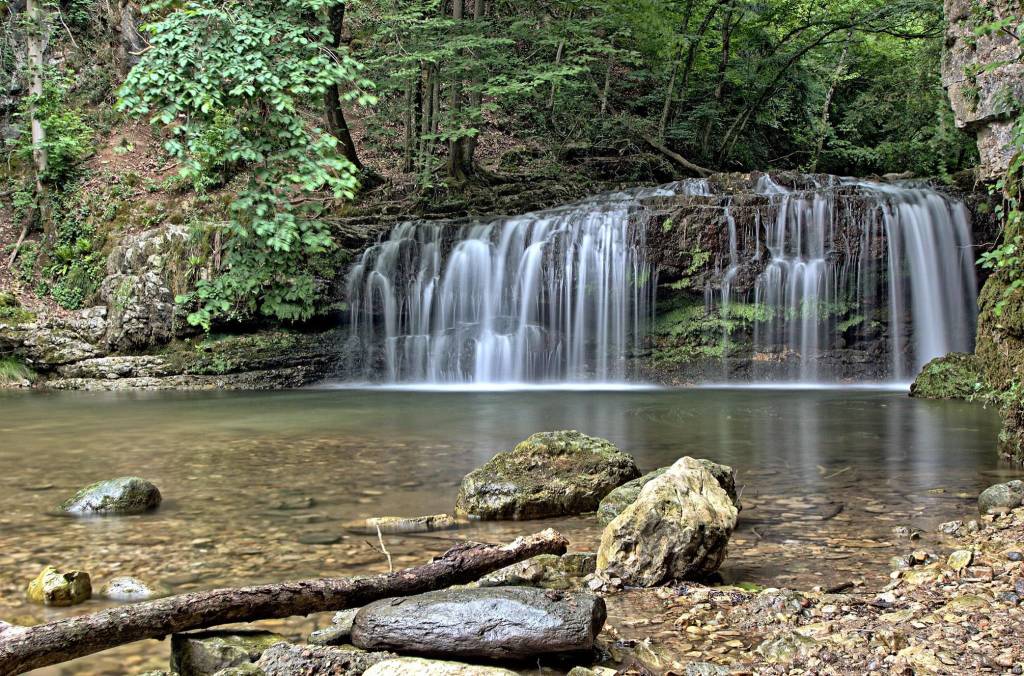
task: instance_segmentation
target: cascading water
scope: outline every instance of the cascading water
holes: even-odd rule
[[[627,377],[626,356],[636,348],[650,313],[652,269],[646,260],[642,219],[633,218],[639,199],[707,191],[706,181],[687,181],[657,188],[615,193],[570,206],[482,223],[405,223],[395,228],[388,239],[368,249],[350,274],[348,284],[353,336],[360,346],[366,378],[384,377],[389,382],[480,383],[572,381],[621,381]]]
[[[738,357],[751,363],[742,379],[816,381],[851,378],[834,368],[837,353],[860,351],[859,360],[872,363],[874,379],[907,380],[931,357],[972,348],[977,294],[968,214],[962,204],[930,189],[824,177],[803,177],[787,188],[763,174],[754,182],[683,181],[665,186],[608,194],[565,207],[482,222],[410,222],[394,227],[388,238],[369,248],[349,273],[348,290],[355,369],[367,380],[420,383],[468,383],[622,381],[633,375],[634,356],[641,354],[651,312],[657,273],[650,260],[665,260],[662,250],[646,248],[652,231],[666,238],[672,219],[651,231],[651,212],[671,213],[682,222],[678,250],[687,250],[704,235],[688,231],[721,217],[715,268],[704,275],[706,307],[729,328],[733,309],[754,318],[743,350],[723,349],[722,374],[732,379],[727,362]],[[722,346],[731,343],[727,327]]]
[[[806,190],[787,190],[762,175],[754,190],[768,199],[768,206],[756,214],[754,257],[761,258],[763,241],[768,257],[754,283],[754,306],[759,308],[753,339],[754,354],[794,357],[797,364],[783,377],[808,382],[831,378],[822,364],[822,354],[844,343],[840,335],[858,325],[863,333],[872,330],[868,318],[887,314],[889,380],[911,379],[929,359],[955,351],[972,351],[977,295],[969,215],[962,203],[947,199],[935,190],[835,178]],[[724,308],[738,299],[730,287],[736,263],[735,227],[726,207],[726,218],[730,224],[730,264],[721,284],[721,301]]]

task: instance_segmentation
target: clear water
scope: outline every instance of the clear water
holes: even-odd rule
[[[0,620],[28,623],[103,608],[99,599],[73,609],[43,609],[24,602],[24,588],[46,563],[89,570],[97,587],[114,575],[135,575],[180,591],[312,576],[362,574],[387,570],[383,557],[361,536],[344,531],[343,521],[377,515],[418,515],[451,510],[461,476],[533,432],[570,427],[611,439],[649,471],[687,454],[729,463],[738,469],[744,507],[723,573],[725,580],[803,587],[862,579],[884,582],[889,556],[931,546],[937,523],[975,515],[975,496],[984,486],[1018,473],[999,466],[993,448],[999,425],[995,413],[973,404],[912,400],[899,391],[724,389],[604,391],[425,392],[393,390],[322,389],[271,393],[0,393]],[[82,520],[61,516],[52,508],[84,483],[125,474],[143,475],[160,485],[166,500],[158,511],[146,516]],[[415,565],[461,538],[501,541],[550,525],[564,531],[578,550],[594,550],[601,532],[591,516],[533,522],[479,524],[468,530],[386,538],[397,565]],[[133,673],[166,665],[168,644],[150,640],[41,672],[50,674]],[[296,637],[329,619],[325,616],[268,623],[271,628]],[[927,531],[921,543],[894,536],[895,525]],[[333,545],[301,544],[309,535],[337,535]]]

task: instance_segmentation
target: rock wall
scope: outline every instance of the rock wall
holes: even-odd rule
[[[1024,100],[1024,67],[1019,40],[1006,30],[977,36],[976,29],[994,21],[1022,16],[1022,6],[1020,0],[945,0],[945,14],[947,19],[946,44],[942,66],[942,81],[948,93],[958,126],[976,133],[981,162],[980,172],[982,179],[993,179],[1005,173],[1012,155],[1010,144],[1013,123],[1011,118]]]
[[[1014,118],[1024,102],[1024,62],[1019,39],[1005,30],[989,35],[974,35],[978,26],[1003,18],[1018,19],[1024,11],[1020,0],[945,0],[945,11],[948,23],[943,70],[943,78],[958,125],[976,133],[981,163],[978,175],[989,182],[1004,176],[1014,152],[1010,145]],[[979,314],[976,353],[986,383],[1002,402],[1003,428],[998,442],[1002,455],[1024,462],[1024,399],[1018,390],[1024,381],[1024,300],[1019,292],[1006,298],[1004,291],[1011,280],[1004,270],[987,279],[979,297]],[[1006,232],[1004,238],[1020,234]]]

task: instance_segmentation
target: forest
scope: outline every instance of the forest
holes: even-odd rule
[[[337,217],[346,203],[413,195],[422,206],[514,181],[611,179],[623,185],[730,171],[786,169],[860,176],[895,174],[948,179],[978,159],[971,137],[957,130],[940,81],[944,20],[938,0],[830,2],[717,0],[520,3],[488,2],[153,2],[51,3],[18,1],[4,3],[5,26],[0,45],[0,79],[7,84],[0,106],[4,142],[3,189],[11,231],[6,255],[17,280],[68,309],[84,308],[99,286],[101,252],[112,240],[84,214],[113,204],[90,204],[89,186],[107,154],[129,159],[151,140],[157,147],[146,168],[111,178],[122,191],[185,198],[197,243],[185,266],[194,268],[179,294],[193,324],[306,320],[329,311],[321,281],[338,263]]]

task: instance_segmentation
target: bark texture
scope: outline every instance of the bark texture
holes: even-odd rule
[[[388,574],[358,579],[326,578],[240,588],[230,588],[191,593],[28,627],[0,625],[0,674],[11,675],[66,661],[139,640],[163,637],[180,632],[239,622],[248,622],[358,607],[383,598],[412,595],[473,581],[488,573],[540,554],[565,553],[567,540],[555,531],[548,529],[505,545],[462,544],[451,549],[438,559],[422,566]]]

